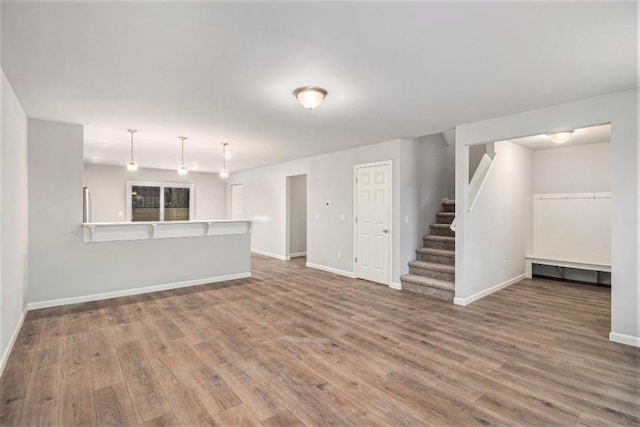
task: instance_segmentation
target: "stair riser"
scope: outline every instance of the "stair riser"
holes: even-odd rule
[[[442,206],[443,213],[444,212],[455,212],[455,204],[447,204],[443,203]]]
[[[455,265],[455,258],[429,254],[417,253],[417,260],[422,261],[436,263],[448,265]]]
[[[425,248],[437,249],[453,251],[455,250],[455,242],[448,242],[429,240],[427,239],[423,239],[423,244]]]
[[[455,237],[455,232],[449,228],[431,227],[430,230],[431,235],[436,236],[451,237]]]
[[[453,222],[454,216],[446,215],[444,215],[440,213],[439,213],[437,214],[436,215],[437,219],[437,223],[442,224],[450,224]]]
[[[433,270],[424,269],[410,266],[409,269],[409,273],[425,277],[451,282],[455,282],[455,274],[453,273],[444,272]]]
[[[452,302],[454,297],[454,292],[426,286],[416,284],[408,282],[402,281],[402,289],[408,291],[418,293],[437,299],[449,302]]]

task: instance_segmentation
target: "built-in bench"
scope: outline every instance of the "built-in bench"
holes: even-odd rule
[[[555,258],[540,256],[525,256],[526,268],[526,277],[531,279],[533,270],[533,264],[547,265],[552,266],[569,268],[586,270],[598,272],[611,272],[611,264],[601,262],[597,263],[572,260]]]

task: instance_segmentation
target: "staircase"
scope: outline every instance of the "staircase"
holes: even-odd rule
[[[453,301],[455,290],[455,233],[450,227],[455,217],[455,201],[444,199],[442,203],[442,211],[436,214],[437,222],[430,226],[430,234],[423,237],[423,247],[416,249],[417,259],[409,262],[409,273],[400,277],[403,290],[420,293],[435,298],[447,301]]]

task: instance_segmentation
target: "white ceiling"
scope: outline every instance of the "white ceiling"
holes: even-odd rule
[[[569,140],[563,143],[554,143],[547,134],[536,135],[514,139],[511,139],[510,142],[520,145],[534,151],[561,148],[571,146],[610,142],[611,140],[611,124],[600,125],[578,129],[575,129],[573,134]]]
[[[236,157],[229,164],[231,171],[397,138],[430,134],[461,124],[637,86],[637,16],[635,2],[434,3],[352,3],[66,2],[3,2],[2,7],[2,65],[29,117],[86,124],[86,158],[100,157],[103,163],[125,164],[128,158],[128,127],[139,128],[137,157],[141,166],[175,168],[179,160],[179,135],[187,135],[186,163],[196,163],[201,171],[220,169],[220,142],[227,141]],[[314,112],[304,110],[290,92],[300,85],[319,85],[330,91],[324,103]]]

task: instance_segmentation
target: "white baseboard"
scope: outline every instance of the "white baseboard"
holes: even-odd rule
[[[65,298],[45,301],[35,302],[27,304],[27,309],[31,310],[80,303],[107,299],[140,294],[160,291],[212,283],[252,277],[250,272],[244,273],[240,273],[186,281],[129,289],[124,290],[94,294],[82,296]]]
[[[610,332],[609,339],[610,341],[627,345],[636,347],[640,347],[640,337],[637,337],[629,335],[614,332]]]
[[[526,274],[521,274],[517,276],[487,289],[472,295],[466,298],[454,297],[454,304],[462,306],[465,306],[486,296],[505,288],[522,280],[526,278]]]
[[[4,352],[0,361],[0,377],[2,376],[12,350],[14,346],[22,326],[28,310],[25,308],[15,328],[7,347]]]
[[[307,262],[305,266],[312,268],[328,272],[344,276],[351,278],[355,278],[355,273],[326,266]]]
[[[286,261],[290,260],[290,257],[285,256],[265,251],[253,249],[251,249],[251,252],[256,254],[265,256],[270,257],[281,260]]]
[[[290,258],[303,257],[307,256],[307,252],[299,252],[297,253],[291,253],[289,256]]]
[[[401,283],[399,283],[391,282],[389,285],[390,288],[397,290],[402,290],[402,286]]]

